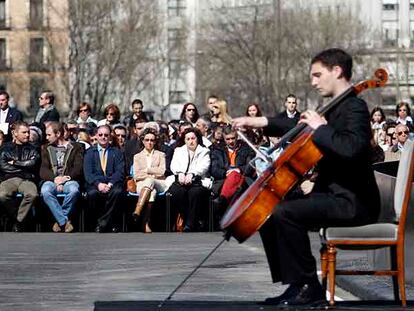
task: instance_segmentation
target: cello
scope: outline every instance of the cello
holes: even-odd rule
[[[312,137],[313,132],[307,125],[302,123],[295,127],[283,136],[278,144],[268,152],[269,154],[287,142],[291,142],[274,162],[270,163],[265,170],[231,206],[222,217],[220,224],[221,228],[225,231],[227,240],[232,236],[241,244],[257,231],[265,223],[272,213],[273,209],[298,182],[302,180],[303,176],[312,169],[323,156],[321,152],[313,142]],[[376,79],[362,81],[355,85],[352,85],[317,112],[323,116],[335,107],[343,102],[346,97],[353,93],[356,95],[367,89],[383,87],[386,83],[388,79],[388,73],[383,69],[377,69],[374,74]]]

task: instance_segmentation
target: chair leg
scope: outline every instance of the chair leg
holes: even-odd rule
[[[391,246],[390,249],[391,269],[391,270],[395,271],[398,271],[397,256],[397,247],[395,246]],[[398,275],[393,275],[392,278],[393,290],[394,298],[396,302],[400,302],[399,288],[399,284]]]
[[[337,252],[334,246],[330,245],[328,245],[327,255],[328,259],[328,268],[329,286],[329,290],[330,298],[329,303],[331,306],[335,305],[334,294],[335,296],[335,280],[336,260],[336,254]]]
[[[323,245],[322,245],[320,250],[321,268],[321,274],[322,286],[325,292],[327,289],[327,285],[328,267],[328,257],[327,248],[325,244]]]
[[[401,244],[397,246],[397,258],[398,278],[398,282],[400,290],[400,294],[401,302],[402,306],[406,307],[406,301],[405,280],[405,272],[404,251],[404,242],[401,243]]]

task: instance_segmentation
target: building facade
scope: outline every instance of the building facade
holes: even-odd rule
[[[11,96],[11,104],[16,106],[29,118],[37,109],[38,97],[42,89],[52,89],[57,95],[56,103],[60,111],[66,111],[68,98],[67,91],[68,80],[66,70],[68,63],[68,46],[69,42],[67,29],[68,19],[62,12],[67,12],[67,0],[0,0],[0,89],[7,90]]]

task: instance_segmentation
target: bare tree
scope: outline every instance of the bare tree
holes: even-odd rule
[[[70,82],[70,95],[72,108],[76,107],[80,101],[86,100],[90,101],[96,111],[101,111],[103,105],[109,101],[116,101],[124,112],[129,106],[129,102],[132,96],[146,88],[154,77],[154,67],[159,60],[157,50],[156,39],[160,32],[159,13],[157,1],[135,0],[71,0],[69,8],[70,23],[69,30],[71,42],[69,60]]]
[[[280,12],[275,12],[275,6],[252,5],[242,10],[228,9],[214,9],[214,21],[205,20],[203,27],[204,31],[199,42],[202,58],[198,63],[202,65],[199,71],[202,85],[230,99],[233,104],[231,111],[236,114],[243,112],[246,106],[239,103],[258,102],[266,113],[274,113],[280,108],[283,98],[289,93],[294,93],[300,96],[306,102],[313,97],[309,83],[309,61],[316,52],[329,47],[340,47],[357,56],[365,50],[372,31],[359,18],[357,14],[347,6],[332,8],[325,8],[316,10],[310,6],[293,6],[285,8]]]

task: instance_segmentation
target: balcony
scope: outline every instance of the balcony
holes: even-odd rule
[[[49,72],[50,70],[50,66],[48,62],[43,62],[36,60],[32,60],[34,59],[30,60],[27,66],[27,71],[32,72]]]

